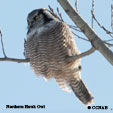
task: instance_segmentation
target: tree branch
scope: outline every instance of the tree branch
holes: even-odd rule
[[[94,12],[91,11],[93,18],[100,28],[102,28],[109,36],[113,38],[112,34],[113,34],[112,32],[108,30],[102,25],[101,25],[95,16]]]
[[[113,31],[113,3],[111,6],[111,23],[112,33]]]
[[[8,61],[20,63],[27,63],[31,61],[28,59],[22,59],[10,58],[6,57],[4,58],[0,58],[0,61]]]
[[[76,60],[83,57],[87,56],[91,54],[95,51],[95,48],[93,47],[87,51],[82,53],[75,56],[69,56],[67,59],[66,57],[67,61],[72,62],[70,61]]]
[[[78,0],[76,0],[75,2],[75,6],[77,13],[78,11]]]
[[[86,36],[90,41],[91,43],[103,56],[113,65],[113,53],[104,43],[100,38],[92,29],[80,16],[74,9],[71,5],[68,0],[57,0],[63,8],[65,11],[70,17],[73,21],[80,29]]]
[[[26,58],[27,59],[21,59],[13,58],[9,58],[7,57],[4,49],[4,45],[2,37],[2,33],[0,29],[0,35],[2,48],[3,53],[4,57],[2,58],[0,58],[0,61],[10,61],[20,63],[26,63],[30,62],[30,60]]]
[[[96,1],[92,0],[92,8],[91,12],[94,13],[94,2]],[[94,20],[93,22],[94,18],[92,14],[92,20],[91,25],[93,29],[94,25],[93,27],[94,22]]]
[[[5,58],[7,57],[5,52],[4,47],[2,36],[2,33],[0,29],[0,32],[1,42],[3,54]]]

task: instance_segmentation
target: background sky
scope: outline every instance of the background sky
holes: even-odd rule
[[[68,93],[61,90],[58,86],[54,79],[49,80],[51,81],[45,82],[44,78],[39,78],[35,76],[35,75],[30,68],[30,66],[23,63],[5,62],[0,62],[0,113],[21,113],[19,112],[26,113],[24,112],[31,113],[59,113],[88,113],[92,112],[96,113],[100,113],[100,112],[104,113],[113,112],[112,107],[113,109],[113,67],[97,50],[96,52],[86,57],[82,58],[82,77],[85,83],[94,96],[95,102],[94,106],[107,106],[110,108],[107,110],[89,110],[82,104],[78,100],[73,93]],[[27,23],[26,19],[29,12],[35,9],[40,8],[48,8],[49,4],[55,11],[58,6],[62,15],[64,20],[69,24],[73,24],[72,22],[57,2],[57,0],[0,0],[0,26],[2,31],[5,48],[6,53],[8,57],[20,58],[24,58],[23,54],[24,48],[24,38],[26,38],[27,27]],[[95,14],[97,18],[107,29],[111,30],[111,6],[112,0],[95,0]],[[79,0],[78,9],[80,14],[90,26],[91,22],[91,0]],[[44,105],[47,107],[44,109],[6,109],[6,105]],[[76,42],[81,52],[87,50],[91,47],[90,43],[82,40],[75,37]],[[96,23],[94,23],[95,27],[94,28],[95,32],[103,39],[101,40],[109,39],[109,36],[105,34],[103,30],[98,27]],[[0,57],[4,57],[3,56],[0,43]],[[73,5],[75,0],[70,0]],[[79,34],[78,32],[75,33]],[[80,35],[83,36],[85,35]]]

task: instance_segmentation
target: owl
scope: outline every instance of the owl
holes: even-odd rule
[[[52,78],[54,78],[58,84],[61,89],[68,92],[73,91],[74,93],[78,98],[84,105],[88,105],[93,103],[93,98],[91,94],[85,85],[81,78],[81,64],[80,59],[78,59],[74,61],[70,61],[66,60],[71,56],[74,56],[80,54],[79,50],[77,48],[76,44],[74,40],[74,37],[71,31],[66,23],[62,21],[52,12],[47,9],[43,8],[39,9],[36,9],[29,13],[27,18],[28,26],[27,38],[24,45],[25,47],[25,57],[29,59],[30,61],[30,65],[32,69],[37,76],[42,76],[48,80]]]

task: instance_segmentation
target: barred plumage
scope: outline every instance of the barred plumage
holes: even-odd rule
[[[79,54],[80,53],[77,48],[75,43],[74,40],[72,33],[67,25],[63,22],[57,19],[53,16],[51,12],[46,9],[37,9],[39,10],[35,10],[29,14],[28,19],[28,21],[31,21],[32,25],[32,26],[29,26],[27,38],[27,40],[25,43],[25,53],[26,57],[30,59],[30,64],[36,75],[43,75],[46,79],[55,78],[57,83],[58,83],[61,88],[66,91],[70,91],[70,86],[76,95],[85,105],[90,104],[93,102],[93,98],[81,79],[80,75],[81,69],[80,59],[70,62],[67,61],[67,57]],[[36,15],[41,15],[40,18],[42,18],[39,22],[38,26],[35,22],[34,17],[36,17]],[[33,22],[35,23],[34,26],[33,26]],[[45,21],[47,22],[43,22],[42,21]],[[42,25],[39,23],[42,23]]]

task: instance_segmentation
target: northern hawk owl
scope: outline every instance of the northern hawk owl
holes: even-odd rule
[[[81,66],[80,59],[74,60],[76,61],[70,61],[70,62],[66,59],[70,56],[74,56],[80,53],[76,46],[73,35],[71,31],[66,23],[61,21],[55,14],[47,9],[43,8],[42,9],[38,9],[34,10],[30,13],[29,12],[27,20],[28,22],[28,27],[27,38],[25,41],[25,54],[26,58],[30,59],[30,65],[34,72],[37,76],[42,76],[46,78],[46,79],[55,78],[56,81],[60,87],[61,88],[66,91],[68,91],[68,92],[72,90],[81,102],[86,105],[92,104],[93,100],[93,98],[91,94],[83,82],[80,75],[81,71]]]

